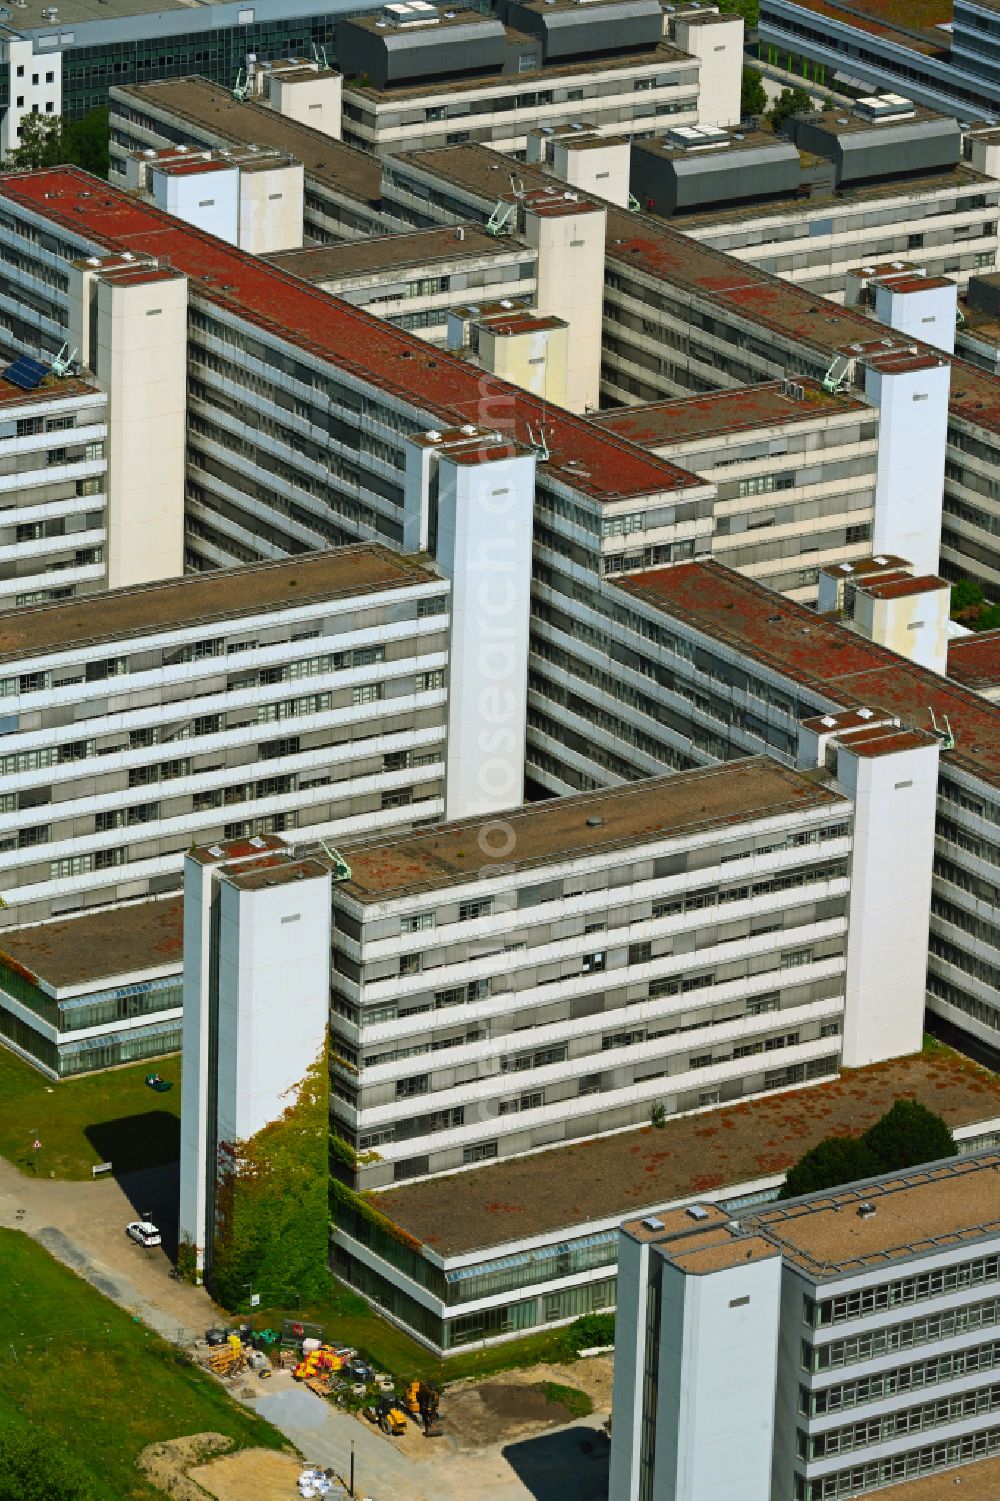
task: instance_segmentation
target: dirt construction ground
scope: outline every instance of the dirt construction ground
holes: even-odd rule
[[[235,1455],[223,1457],[189,1471],[189,1476],[210,1496],[219,1501],[293,1501],[297,1494],[297,1479],[302,1470],[302,1460],[267,1450],[245,1450]]]
[[[457,1447],[465,1450],[486,1447],[572,1422],[572,1415],[558,1403],[549,1402],[539,1387],[548,1382],[583,1390],[592,1399],[595,1416],[610,1411],[611,1397],[612,1361],[610,1357],[596,1357],[566,1366],[541,1365],[524,1371],[514,1371],[486,1381],[460,1383],[447,1389],[442,1400],[442,1416],[445,1435]]]
[[[350,1448],[356,1444],[366,1483],[359,1495],[373,1495],[380,1501],[506,1501],[525,1495],[535,1501],[562,1501],[568,1482],[581,1501],[602,1501],[606,1493],[606,1441],[597,1429],[610,1407],[612,1358],[598,1357],[563,1366],[544,1365],[482,1381],[467,1381],[445,1389],[442,1399],[442,1437],[427,1441],[413,1421],[400,1438],[386,1439],[362,1419],[341,1415],[333,1421],[346,1426],[334,1452],[324,1454],[317,1429],[303,1431],[298,1440],[308,1463],[333,1464],[341,1474]],[[230,1441],[217,1434],[202,1434],[150,1446],[139,1459],[140,1469],[173,1501],[295,1501],[303,1459],[263,1449],[226,1453]],[[590,1427],[576,1424],[563,1406],[548,1401],[539,1387],[546,1382],[584,1390],[595,1405]],[[294,1385],[287,1373],[278,1373],[268,1395],[283,1391],[322,1410],[333,1411]],[[383,1465],[374,1459],[381,1450]]]

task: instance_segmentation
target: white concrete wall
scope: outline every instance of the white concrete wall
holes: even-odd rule
[[[595,194],[623,208],[628,207],[631,143],[629,139],[612,139],[602,146],[590,145],[583,147],[575,146],[571,137],[562,137],[555,140],[551,147],[552,159],[549,171],[573,188]]]
[[[782,1259],[776,1255],[700,1275],[687,1274],[666,1260],[662,1271],[660,1356],[653,1501],[770,1501]]]
[[[148,190],[157,207],[232,245],[239,244],[239,173],[236,167],[213,166],[211,170],[183,171],[162,170],[151,164],[147,171]]]
[[[929,588],[921,594],[909,594],[890,599],[873,598],[861,589],[855,596],[855,623],[860,631],[870,639],[941,675],[946,675],[949,637],[950,587],[942,582],[938,588]]]
[[[910,371],[884,372],[873,366],[865,370],[865,397],[881,410],[872,553],[892,552],[911,561],[916,575],[938,573],[950,374],[950,367],[944,362]]]
[[[32,40],[11,36],[3,42],[4,65],[7,73],[9,105],[0,126],[0,152],[4,157],[21,143],[17,133],[25,117],[34,111],[43,116],[61,114],[62,106],[61,52],[54,49],[34,54]]]
[[[537,303],[539,312],[559,317],[569,324],[569,362],[567,374],[567,407],[579,413],[599,408],[606,212],[582,201],[575,212],[547,212],[526,206],[524,236],[537,251]]]
[[[275,886],[249,891],[222,875],[219,883],[218,1141],[245,1141],[279,1117],[294,1100],[295,1091],[325,1045],[329,1013],[330,953],[330,875],[278,882]]]
[[[701,65],[699,73],[698,122],[725,126],[739,124],[741,117],[740,104],[744,46],[744,23],[742,17],[704,18],[678,16],[674,24],[674,40],[679,48],[699,58]]]
[[[837,780],[855,801],[843,1045],[843,1066],[856,1067],[921,1050],[923,1032],[939,750],[937,742],[892,753],[865,756],[852,752],[849,739],[837,748]]]
[[[896,291],[891,284],[877,282],[875,286],[874,316],[882,323],[949,353],[954,353],[955,344],[957,302],[958,284],[931,285],[918,291]]]
[[[97,345],[90,352],[90,364],[108,397],[108,584],[111,589],[179,576],[183,574],[187,363],[187,280],[180,275],[132,284],[96,277],[92,289],[97,298]]]
[[[444,453],[439,461],[437,562],[452,584],[446,795],[446,818],[453,819],[520,806],[523,796],[526,720],[528,639],[533,527],[535,455],[514,452],[510,457],[483,463],[457,462]]]
[[[269,103],[276,111],[289,118],[319,131],[335,139],[341,139],[343,77],[338,73],[325,71],[312,78],[284,78],[280,72],[273,73],[268,82]]]
[[[301,247],[303,239],[304,171],[301,163],[292,162],[269,168],[259,168],[249,171],[240,169],[239,178],[239,247],[251,254],[262,255]]]
[[[615,1345],[612,1402],[612,1422],[608,1501],[632,1501],[638,1495],[643,1396],[648,1309],[650,1244],[620,1232],[615,1319]]]
[[[486,323],[479,330],[479,362],[482,368],[558,406],[565,406],[567,401],[568,327],[564,324],[549,328],[507,333]]]
[[[207,1191],[208,1052],[209,1048],[210,912],[213,869],[188,856],[184,865],[183,1004],[180,1153],[179,1240],[188,1240],[195,1246],[197,1270],[203,1270],[206,1239]]]

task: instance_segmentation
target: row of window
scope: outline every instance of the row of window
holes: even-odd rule
[[[1000,1362],[1000,1342],[993,1342],[966,1349],[954,1351],[926,1360],[813,1391],[801,1386],[799,1410],[814,1418],[867,1403],[882,1400],[976,1372],[994,1369]]]
[[[805,1297],[805,1320],[811,1327],[823,1327],[863,1317],[898,1306],[921,1301],[947,1293],[1000,1280],[1000,1255],[989,1255],[953,1265],[911,1275],[816,1302]]]
[[[802,1366],[818,1374],[878,1358],[888,1354],[1000,1324],[1000,1298],[996,1297],[818,1345],[802,1342]]]

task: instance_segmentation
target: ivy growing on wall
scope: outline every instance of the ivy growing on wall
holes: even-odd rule
[[[421,1242],[377,1210],[373,1206],[366,1198],[336,1180],[331,1180],[330,1187],[331,1208],[336,1222],[336,1210],[338,1205],[345,1207],[374,1229],[388,1235],[410,1250],[419,1253],[421,1249]]]
[[[316,1300],[328,1289],[329,1185],[328,1138],[328,1067],[325,1047],[293,1093],[294,1097],[281,1116],[248,1140],[222,1143],[219,1152],[212,1290],[216,1300],[231,1311],[246,1310],[249,1283],[267,1306],[289,1305],[298,1296],[304,1301]]]

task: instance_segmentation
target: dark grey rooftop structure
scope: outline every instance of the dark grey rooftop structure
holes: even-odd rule
[[[785,127],[799,148],[834,162],[837,186],[907,173],[929,173],[956,167],[961,157],[961,135],[957,120],[917,106],[899,96],[885,95],[861,102],[851,113],[837,110],[793,117]]]
[[[695,125],[670,131],[664,137],[632,142],[630,189],[643,208],[667,216],[681,212],[691,212],[717,204],[765,199],[794,193],[800,187],[801,167],[799,150],[790,140],[759,130],[744,135]]]
[[[341,21],[337,31],[337,56],[346,78],[356,77],[378,89],[435,77],[502,71],[507,49],[507,34],[500,20],[471,11],[441,12],[427,0],[411,0],[407,3],[389,4],[376,14]]]
[[[663,18],[659,0],[589,0],[582,4],[574,0],[500,0],[499,12],[511,29],[542,38],[545,63],[567,58],[643,49],[656,46],[663,36]]]

